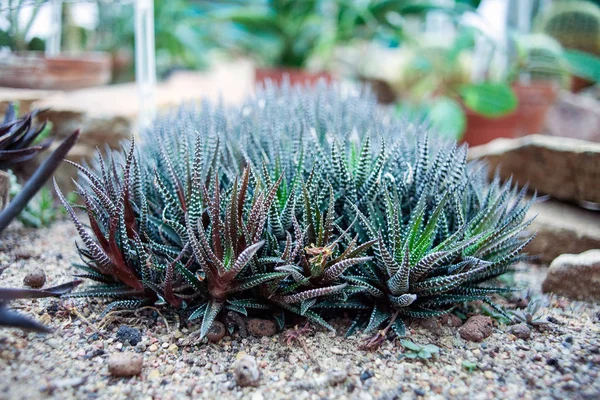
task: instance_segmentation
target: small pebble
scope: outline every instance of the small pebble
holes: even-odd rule
[[[141,355],[130,352],[114,353],[109,357],[107,361],[109,373],[114,376],[121,377],[128,377],[138,375],[141,373],[143,361]]]
[[[234,370],[234,377],[237,384],[242,387],[251,386],[257,386],[260,379],[260,372],[257,365],[255,358],[251,356],[245,355],[240,358],[236,363]]]
[[[26,275],[23,280],[23,285],[33,288],[39,288],[43,287],[46,281],[46,275],[44,271],[40,269],[37,269],[32,272]]]
[[[509,326],[508,332],[514,335],[518,338],[525,340],[529,339],[531,334],[531,330],[528,325],[524,323],[519,323],[521,324],[514,325],[510,327]]]
[[[253,318],[248,320],[247,325],[248,332],[253,335],[258,337],[263,336],[273,336],[277,331],[276,326],[274,322],[266,319]]]
[[[168,347],[168,351],[171,353],[177,354],[179,348],[176,344],[172,344]]]
[[[123,344],[128,343],[132,346],[135,346],[141,341],[142,337],[139,329],[133,328],[122,324],[119,328],[116,334],[118,340]]]
[[[490,317],[479,315],[475,315],[467,320],[458,330],[460,335],[464,340],[476,342],[480,342],[484,339],[488,337],[492,334],[492,321]]]
[[[209,341],[213,342],[217,342],[221,340],[225,335],[226,331],[225,327],[223,323],[219,321],[214,321],[208,332],[206,336]]]

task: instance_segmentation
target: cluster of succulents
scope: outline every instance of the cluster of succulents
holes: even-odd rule
[[[378,107],[372,95],[321,85],[311,89],[266,87],[240,107],[211,106],[207,101],[197,106],[186,106],[161,117],[139,140],[95,160],[92,166],[75,164],[80,172],[77,192],[89,219],[88,229],[57,187],[57,191],[81,236],[82,276],[96,283],[68,296],[113,298],[106,310],[160,303],[185,315],[190,320],[201,318],[200,334],[204,336],[220,313],[227,312],[268,316],[283,326],[286,315],[297,314],[333,330],[328,319],[342,310],[355,318],[349,332],[359,328],[367,332],[392,330],[401,337],[405,334],[404,319],[435,317],[451,312],[456,305],[479,299],[492,305],[491,294],[510,290],[492,282],[494,278],[506,272],[526,256],[521,252],[532,237],[525,232],[525,215],[532,202],[524,200],[525,190],[497,178],[488,183],[486,165],[466,160],[467,148],[429,136],[427,126],[395,119],[389,110]]]

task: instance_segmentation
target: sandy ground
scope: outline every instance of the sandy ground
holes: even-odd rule
[[[99,301],[46,299],[14,302],[11,306],[23,313],[34,316],[54,329],[54,334],[44,335],[0,328],[0,399],[172,399],[189,398],[250,399],[255,400],[281,398],[308,399],[402,399],[422,398],[491,399],[600,399],[600,305],[572,301],[554,297],[545,312],[552,322],[544,329],[533,329],[530,340],[517,339],[505,325],[495,325],[493,334],[481,343],[465,342],[455,329],[435,323],[410,325],[410,340],[420,344],[435,344],[441,348],[439,357],[431,361],[409,360],[403,356],[403,348],[395,341],[386,341],[378,351],[361,351],[359,346],[364,337],[360,335],[345,338],[314,327],[303,337],[304,347],[299,342],[285,343],[284,333],[269,337],[226,337],[218,344],[208,344],[193,338],[198,326],[180,326],[175,315],[151,309],[116,313],[103,320],[98,318],[106,303]],[[0,279],[0,286],[20,287],[25,274],[39,268],[46,270],[49,285],[67,282],[75,270],[69,264],[77,259],[73,239],[77,233],[69,222],[62,221],[47,229],[33,230],[14,224],[3,234],[0,245],[0,266],[11,264]],[[108,372],[107,359],[112,353],[131,350],[142,355],[144,363],[141,375],[131,378],[114,378]],[[235,384],[232,365],[244,354],[255,356],[262,375],[259,386],[242,388]],[[142,332],[142,341],[135,346],[118,342],[116,332],[120,325],[134,326]],[[538,289],[544,268],[530,266],[516,276],[518,282]],[[469,372],[462,365],[465,360],[476,363],[475,371]],[[334,323],[342,333],[348,322],[340,319]]]

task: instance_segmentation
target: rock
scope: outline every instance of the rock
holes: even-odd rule
[[[143,361],[142,356],[131,352],[124,352],[122,353],[115,353],[110,356],[107,361],[109,373],[114,376],[121,377],[128,377],[138,375],[141,373]]]
[[[423,319],[418,319],[417,322],[418,326],[431,332],[440,332],[441,325],[437,318],[427,318]]]
[[[558,257],[552,262],[547,272],[547,275],[542,284],[542,292],[552,292],[576,300],[600,300],[600,249],[595,250],[590,250],[580,254],[565,254]]]
[[[524,323],[520,323],[520,324],[510,326],[508,330],[508,332],[514,335],[518,338],[525,340],[529,339],[530,338],[531,330],[528,325]]]
[[[600,142],[600,103],[590,96],[577,95],[567,91],[562,91],[556,103],[548,111],[545,123],[545,133],[554,136],[565,136],[566,131],[571,136],[579,139]]]
[[[155,344],[153,344],[149,346],[148,349],[150,352],[154,352],[158,351],[158,346]]]
[[[272,336],[276,333],[277,329],[275,323],[270,320],[255,318],[253,318],[248,320],[247,324],[247,328],[250,334],[258,337],[263,336]]]
[[[446,314],[438,318],[441,325],[453,327],[458,327],[462,326],[463,322],[462,321],[459,317],[454,314]]]
[[[171,344],[167,349],[170,353],[177,354],[179,347],[175,344]]]
[[[600,203],[600,143],[594,143],[575,139],[554,137],[542,135],[530,135],[515,139],[497,139],[485,145],[474,147],[469,150],[469,159],[485,159],[489,162],[491,175],[499,166],[502,179],[508,179],[511,175],[514,181],[522,183],[529,182],[531,188],[543,194],[549,194],[554,198],[566,201]]]
[[[468,319],[458,330],[459,334],[464,340],[476,342],[480,342],[484,339],[490,336],[492,332],[492,321],[490,317],[480,315],[476,315]]]
[[[122,343],[128,343],[132,346],[136,346],[140,342],[142,338],[141,334],[139,330],[122,324],[119,328],[116,334],[118,340]]]
[[[32,272],[26,275],[23,280],[23,284],[32,288],[39,288],[43,287],[46,281],[46,276],[44,271],[40,269],[37,269]]]
[[[533,241],[527,246],[526,251],[531,254],[538,256],[541,262],[549,263],[561,254],[578,254],[588,250],[600,248],[600,213],[583,209],[556,201],[551,200],[534,204],[528,213],[527,218],[537,216],[528,230],[538,233]]]
[[[258,386],[260,378],[260,372],[258,366],[254,357],[248,355],[244,355],[236,362],[234,370],[234,377],[238,385],[242,387],[251,386]]]
[[[208,332],[206,336],[209,341],[213,342],[217,342],[221,340],[225,335],[226,331],[225,327],[223,323],[219,321],[214,321]]]

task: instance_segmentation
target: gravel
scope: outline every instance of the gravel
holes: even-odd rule
[[[349,320],[342,318],[333,322],[339,333],[333,334],[315,326],[289,346],[281,332],[269,337],[225,336],[219,343],[208,343],[197,339],[199,323],[179,325],[177,316],[154,307],[110,313],[105,319],[98,318],[107,303],[100,300],[83,300],[40,299],[12,302],[12,307],[39,320],[52,328],[55,333],[47,335],[28,333],[13,329],[0,329],[0,399],[56,398],[61,399],[178,399],[182,398],[257,399],[443,399],[447,398],[492,399],[596,399],[600,397],[600,305],[571,301],[564,298],[543,296],[550,305],[544,311],[551,324],[531,329],[529,340],[520,339],[494,320],[491,335],[479,343],[466,341],[461,338],[456,327],[446,323],[431,324],[431,329],[412,322],[406,331],[416,344],[433,344],[441,348],[439,357],[426,361],[406,359],[397,341],[387,341],[376,351],[359,351],[364,335],[342,336]],[[77,234],[69,222],[61,221],[46,229],[32,230],[15,223],[3,234],[0,245],[0,266],[10,265],[0,279],[0,286],[20,287],[26,274],[37,269],[45,270],[49,286],[69,281],[75,271],[69,264],[78,260],[72,240]],[[140,375],[125,378],[111,376],[107,367],[110,357],[132,351],[144,361]],[[260,377],[258,386],[240,387],[235,380],[235,368],[244,357],[254,358]],[[545,268],[524,266],[515,281],[526,283],[537,293]],[[117,340],[117,331],[124,325],[140,331],[141,339],[135,346]],[[477,364],[472,373],[463,366],[463,361]]]

